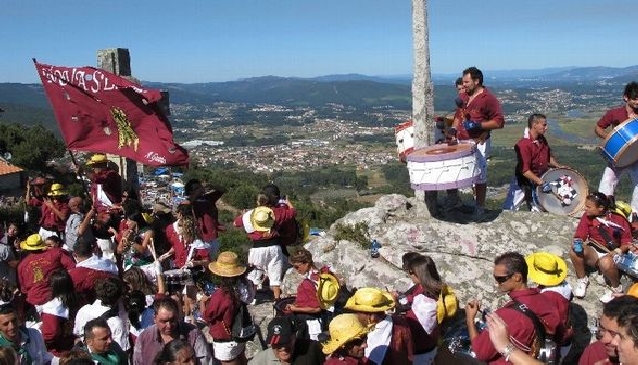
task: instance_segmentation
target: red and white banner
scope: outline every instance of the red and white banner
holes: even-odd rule
[[[68,149],[82,151],[108,153],[123,156],[150,166],[179,165],[188,165],[189,159],[188,152],[174,142],[170,123],[157,104],[161,97],[159,90],[145,88],[120,76],[92,67],[63,67],[41,64],[34,60],[35,66],[50,102]]]

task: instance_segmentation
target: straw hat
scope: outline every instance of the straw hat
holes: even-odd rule
[[[108,160],[106,155],[104,154],[94,154],[91,158],[86,164],[88,165],[92,165],[104,163],[108,163]]]
[[[567,266],[564,260],[558,256],[547,252],[538,252],[527,256],[526,261],[528,268],[528,278],[539,285],[548,286],[555,286],[564,281],[567,275]]]
[[[629,219],[632,213],[632,209],[630,205],[628,203],[621,201],[616,201],[615,204],[614,212],[621,215],[626,218]]]
[[[328,341],[324,343],[322,351],[327,355],[334,352],[345,345],[349,342],[355,339],[358,339],[366,335],[368,331],[358,320],[357,315],[350,313],[336,315],[330,323],[329,328],[330,337]]]
[[[319,274],[319,281],[317,289],[317,295],[321,308],[324,309],[330,308],[337,300],[340,288],[340,284],[335,276],[330,274]]]
[[[47,195],[51,197],[62,196],[67,195],[67,194],[64,190],[64,186],[60,184],[56,183],[54,184],[52,184],[50,191]]]
[[[229,251],[224,251],[219,254],[217,261],[211,262],[208,267],[211,272],[218,276],[225,277],[236,277],[242,275],[246,270],[245,266],[240,265],[237,255],[233,252]]]
[[[270,232],[271,229],[274,223],[274,212],[268,207],[263,206],[259,206],[254,209],[250,216],[250,220],[256,232]]]
[[[39,234],[31,234],[26,240],[21,242],[20,245],[21,249],[24,250],[31,251],[42,250],[46,248],[46,246],[42,238]]]
[[[346,303],[345,308],[353,311],[371,313],[384,312],[395,307],[395,302],[392,296],[389,292],[374,288],[369,287],[358,289],[352,297],[350,297]]]

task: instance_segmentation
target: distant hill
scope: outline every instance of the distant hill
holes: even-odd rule
[[[258,77],[226,82],[196,83],[192,84],[174,83],[144,82],[145,86],[163,89],[169,91],[171,103],[198,105],[222,102],[318,107],[331,103],[358,108],[387,107],[404,110],[411,109],[411,75],[379,76],[371,76],[358,74],[345,74],[343,75],[329,75],[312,78],[297,78],[270,76]],[[485,72],[485,83],[491,87],[526,88],[549,85],[556,87],[580,84],[596,85],[604,82],[612,89],[619,89],[628,81],[638,79],[638,65],[624,68],[601,67],[571,68],[550,68],[534,70],[506,70]],[[0,83],[0,107],[6,111],[1,114],[0,121],[34,124],[41,123],[53,130],[57,130],[51,109],[40,84]],[[450,102],[455,96],[454,80],[460,75],[456,74],[436,75],[431,76],[435,87],[435,110],[451,110]]]

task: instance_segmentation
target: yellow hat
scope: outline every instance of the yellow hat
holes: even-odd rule
[[[210,263],[208,267],[211,272],[216,275],[222,277],[236,277],[242,275],[246,271],[246,267],[240,264],[237,255],[233,252],[229,251],[225,251],[220,253],[216,261]]]
[[[615,203],[615,207],[614,212],[623,216],[628,219],[631,216],[632,210],[631,206],[627,203],[622,201],[616,201]]]
[[[144,212],[142,213],[141,214],[143,219],[146,224],[152,224],[154,223],[154,219],[153,215],[149,213]]]
[[[56,183],[55,183],[51,185],[50,191],[47,195],[52,197],[61,196],[67,195],[67,194],[64,190],[64,186],[60,184]]]
[[[441,324],[444,319],[453,317],[456,313],[458,309],[458,300],[453,289],[447,285],[443,285],[441,292],[437,301],[437,322]]]
[[[371,313],[384,312],[395,307],[395,302],[392,296],[389,292],[374,288],[369,287],[367,288],[361,288],[357,290],[353,296],[349,298],[345,305],[345,309],[361,312]]]
[[[319,281],[317,289],[317,295],[321,308],[324,309],[330,308],[337,300],[340,288],[340,284],[335,276],[331,274],[324,273],[319,275]]]
[[[352,340],[361,338],[369,332],[360,322],[355,314],[349,313],[348,313],[335,316],[330,323],[329,330],[330,337],[328,341],[324,343],[322,351],[327,355],[334,352]]]
[[[274,223],[274,212],[269,208],[264,206],[260,206],[255,208],[252,212],[250,216],[250,220],[256,232],[270,232],[271,229]]]
[[[558,256],[547,252],[538,252],[527,256],[526,261],[528,268],[528,278],[539,285],[548,286],[555,286],[564,281],[567,275],[567,266],[564,260]]]
[[[99,153],[101,154],[94,154],[91,158],[87,163],[87,165],[91,165],[103,163],[108,163],[107,155]]]
[[[31,234],[26,240],[21,242],[20,245],[21,249],[29,251],[42,250],[46,248],[46,246],[42,238],[39,234]]]

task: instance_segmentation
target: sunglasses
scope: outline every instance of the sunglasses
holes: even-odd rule
[[[495,281],[500,284],[501,284],[509,280],[514,274],[508,274],[510,275],[502,276],[494,276]]]

